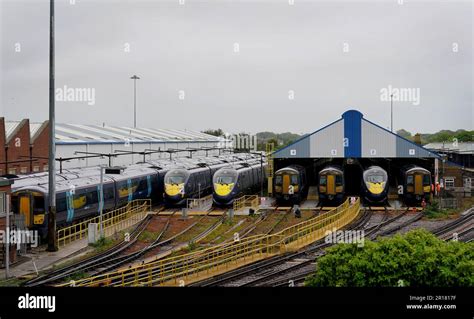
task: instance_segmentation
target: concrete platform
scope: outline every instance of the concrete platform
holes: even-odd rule
[[[87,238],[85,239],[79,240],[60,248],[57,252],[47,252],[43,249],[42,251],[24,255],[28,260],[16,265],[10,266],[10,277],[21,277],[30,276],[35,277],[37,272],[51,268],[53,265],[64,262],[71,257],[77,257],[86,254],[94,249],[87,244]],[[0,277],[5,279],[5,269],[0,269]]]
[[[307,200],[302,203],[301,202],[300,209],[318,209],[317,206],[319,202],[317,201],[319,200],[308,199]]]

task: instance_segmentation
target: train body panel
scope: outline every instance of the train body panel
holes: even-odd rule
[[[343,170],[338,166],[333,165],[324,167],[318,174],[318,184],[319,202],[322,204],[334,204],[341,203],[343,200],[345,195],[344,174]]]
[[[220,168],[213,176],[213,200],[216,205],[223,206],[227,206],[232,205],[235,199],[246,194],[248,194],[253,190],[258,188],[265,179],[265,175],[264,171],[266,166],[258,162],[253,162]]]
[[[424,199],[427,203],[431,198],[431,172],[428,170],[419,166],[413,165],[407,165],[401,169],[401,179],[403,190],[403,196],[405,203],[409,205],[416,204],[420,204]]]
[[[273,189],[277,202],[284,203],[299,204],[304,197],[307,193],[308,189],[308,183],[306,174],[306,170],[303,166],[295,165],[290,165],[275,172],[274,177],[274,182]]]

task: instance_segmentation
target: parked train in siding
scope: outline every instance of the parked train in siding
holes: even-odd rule
[[[274,175],[274,180],[273,191],[275,195],[276,201],[280,203],[285,203],[298,204],[306,197],[308,190],[308,183],[306,169],[305,167],[298,165],[291,165],[278,170]]]
[[[379,166],[370,166],[363,171],[362,178],[362,183],[361,188],[364,201],[371,203],[383,203],[387,201],[387,199],[389,188],[388,174],[384,169]]]
[[[235,199],[251,192],[261,187],[266,178],[265,170],[266,168],[266,163],[260,163],[260,161],[255,161],[250,163],[240,163],[236,165],[221,168],[213,175],[213,201],[216,205],[223,206],[227,206],[232,205]]]
[[[164,189],[164,177],[168,171],[188,160],[177,159],[172,161],[166,160],[153,160],[138,164],[127,166],[120,175],[104,175],[104,211],[111,210],[123,206],[131,200],[149,198],[155,203],[162,201]],[[74,223],[85,218],[92,217],[98,214],[100,210],[99,203],[100,193],[99,166],[77,169],[69,169],[57,174],[56,193],[57,225],[63,227]],[[12,209],[15,214],[24,216],[25,226],[38,231],[43,238],[46,234],[47,227],[48,195],[48,176],[45,172],[16,177],[12,186]],[[236,156],[232,154],[219,156],[213,159],[225,163],[242,160],[242,156]],[[203,161],[199,157],[193,161]]]
[[[192,162],[187,163],[181,167],[172,169],[167,172],[164,179],[164,198],[166,205],[175,207],[184,205],[189,198],[200,198],[212,194],[213,189],[212,180],[215,172],[222,168],[227,166],[231,163],[244,163],[255,159],[255,155],[251,154],[247,154],[243,156],[235,156],[226,160],[210,159],[203,161]]]
[[[318,174],[318,184],[319,202],[322,204],[337,204],[342,202],[344,198],[345,194],[344,173],[341,167],[334,165],[324,167]]]
[[[96,215],[100,212],[100,179],[97,175],[67,180],[57,181],[56,186],[56,220],[58,227],[62,227],[82,219]],[[120,175],[105,175],[103,190],[104,198],[103,207],[104,211],[115,209],[134,199],[157,198],[160,174],[157,170],[144,167],[139,168],[135,167],[127,169]],[[42,183],[34,186],[16,187],[12,195],[12,207],[14,212],[24,216],[25,226],[34,230],[38,230],[42,237],[46,236],[48,203],[49,204],[48,183]]]
[[[413,165],[408,165],[403,167],[400,171],[401,175],[401,180],[403,191],[402,197],[403,197],[406,204],[420,204],[424,198],[427,203],[431,198],[431,184],[432,184],[430,171],[426,169],[419,166]]]

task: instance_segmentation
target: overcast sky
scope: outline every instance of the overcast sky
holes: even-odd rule
[[[57,122],[133,126],[133,74],[140,76],[137,85],[138,126],[146,127],[203,130],[207,128],[222,128],[227,132],[289,131],[300,133],[311,132],[337,119],[348,109],[358,109],[370,120],[385,127],[390,127],[390,102],[381,100],[381,90],[387,87],[419,89],[419,106],[414,100],[394,102],[394,129],[404,128],[412,132],[433,132],[443,129],[474,129],[473,98],[473,1],[405,1],[401,6],[397,1],[295,1],[291,6],[289,0],[261,1],[198,1],[186,0],[183,6],[178,1],[86,1],[56,0],[56,87],[95,89],[95,105],[80,101],[57,101]],[[10,120],[29,118],[34,122],[48,119],[48,94],[49,0],[1,0],[1,96],[0,115]]]

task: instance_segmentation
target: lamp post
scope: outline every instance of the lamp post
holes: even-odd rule
[[[136,128],[136,80],[140,79],[141,78],[136,75],[134,75],[129,79],[133,79],[134,81],[134,128]]]
[[[48,214],[48,245],[47,250],[51,252],[57,251],[58,249],[56,234],[56,198],[55,185],[56,181],[55,162],[55,91],[55,53],[54,30],[55,21],[54,20],[54,0],[50,0],[50,37],[49,60],[49,148],[48,171],[48,190],[49,200],[48,207],[49,205]]]

